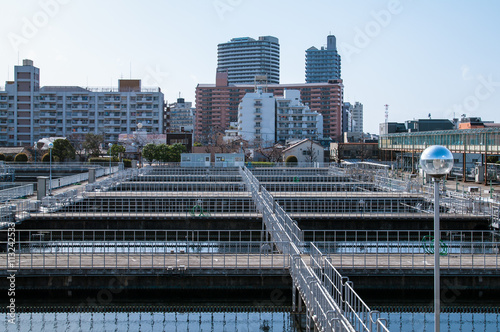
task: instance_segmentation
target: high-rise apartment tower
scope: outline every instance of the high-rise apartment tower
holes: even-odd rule
[[[306,50],[306,83],[324,83],[330,80],[337,80],[341,78],[341,59],[336,47],[336,37],[330,34],[327,38],[327,46],[320,49],[318,49],[314,46]]]
[[[217,72],[228,72],[228,84],[253,84],[256,76],[267,76],[267,82],[271,84],[279,84],[279,71],[280,49],[278,38],[270,36],[260,36],[258,40],[248,37],[234,38],[226,43],[218,44],[218,55]]]

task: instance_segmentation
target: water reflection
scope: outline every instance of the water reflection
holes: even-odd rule
[[[4,330],[8,332],[13,331],[24,331],[28,332],[43,331],[65,332],[88,331],[118,331],[122,332],[137,331],[224,331],[253,332],[257,331],[274,332],[294,332],[298,331],[294,326],[290,312],[247,312],[233,313],[229,312],[213,313],[183,313],[177,312],[167,313],[155,312],[119,313],[24,313],[17,316],[16,324],[11,324],[4,320]]]
[[[296,327],[293,315],[288,312],[191,312],[145,312],[77,313],[57,312],[59,313],[24,313],[17,316],[16,324],[9,324],[5,318],[0,330],[21,332],[52,331],[56,332],[99,331],[118,331],[122,332],[143,331],[205,331],[270,332],[297,332],[301,330]],[[498,313],[462,313],[441,313],[441,330],[450,332],[465,331],[500,331],[500,318]],[[428,331],[433,330],[434,313],[381,312],[381,318],[387,320],[387,326],[391,332],[422,331]]]
[[[476,331],[495,332],[500,331],[500,321],[498,313],[441,313],[441,331],[445,332],[472,331]],[[386,313],[382,312],[380,317],[387,320],[387,327],[392,332],[407,332],[432,331],[434,328],[434,313],[408,313],[396,312]]]

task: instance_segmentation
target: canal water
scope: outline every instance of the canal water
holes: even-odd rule
[[[56,312],[48,313],[22,313],[17,315],[15,324],[9,323],[6,318],[0,326],[1,331],[24,331],[28,332],[43,331],[65,332],[80,331],[118,331],[122,332],[143,331],[208,331],[212,332],[221,331],[255,332],[259,331],[276,332],[295,332],[304,331],[304,316],[295,315],[285,311],[279,312],[121,312],[87,313]],[[500,319],[498,313],[478,312],[461,312],[457,313],[441,313],[441,331],[457,332],[462,331],[500,331]],[[387,320],[387,326],[391,332],[406,331],[433,331],[434,314],[430,312],[382,312],[380,317]],[[299,321],[302,321],[302,328],[298,327]]]

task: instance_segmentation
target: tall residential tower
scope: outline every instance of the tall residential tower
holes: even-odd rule
[[[228,72],[228,84],[253,84],[256,76],[267,75],[267,82],[271,84],[279,84],[279,71],[280,47],[278,38],[270,36],[261,36],[256,40],[249,37],[233,38],[230,42],[224,43],[218,45],[218,55],[217,72]]]
[[[314,46],[306,50],[306,83],[325,83],[331,80],[337,80],[341,78],[341,59],[336,47],[336,37],[330,34],[327,38],[327,46],[320,49],[318,49]]]

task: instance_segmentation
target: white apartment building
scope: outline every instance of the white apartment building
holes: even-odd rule
[[[278,142],[286,142],[292,140],[311,139],[316,140],[323,137],[323,120],[322,115],[317,112],[311,110],[301,102],[299,90],[284,90],[284,97],[276,97],[271,93],[263,92],[262,88],[258,87],[256,92],[250,93],[246,93],[239,106],[238,119],[238,135],[247,141],[256,145],[271,146]]]
[[[352,132],[363,133],[363,104],[359,103],[360,102],[355,102],[355,103],[352,107],[351,113],[352,115],[352,121],[353,125],[352,128]]]
[[[75,86],[50,86],[40,87],[39,80],[39,68],[34,67],[32,60],[23,60],[23,66],[15,66],[14,75],[14,81],[7,81],[4,90],[0,89],[0,146],[31,145],[40,138],[58,136],[68,137],[75,135],[83,137],[88,133],[103,134],[106,142],[117,143],[119,134],[130,134],[137,130],[138,123],[142,123],[142,130],[152,134],[161,134],[163,130],[164,96],[159,88],[146,89],[141,87],[141,80],[119,80],[118,88],[86,88]]]
[[[240,102],[238,116],[238,135],[242,137],[243,140],[247,141],[251,144],[267,146],[272,146],[276,140],[276,127],[275,123],[276,119],[275,115],[276,111],[276,102],[272,93],[263,92],[262,88],[258,87],[254,93],[246,93]]]
[[[284,96],[276,98],[277,110],[277,115],[276,119],[277,125],[277,141],[284,142],[306,139],[317,140],[323,138],[323,117],[320,113],[313,111],[306,105],[302,103],[299,90],[284,90]]]
[[[167,111],[169,115],[169,125],[168,132],[192,132],[194,128],[194,109],[191,102],[185,102],[184,98],[178,98],[176,103],[169,104],[168,110]]]

